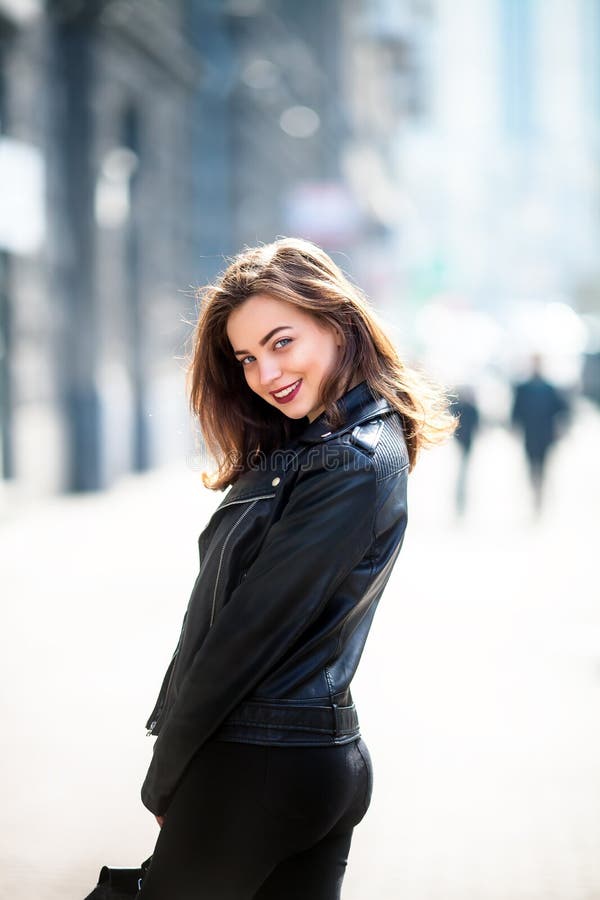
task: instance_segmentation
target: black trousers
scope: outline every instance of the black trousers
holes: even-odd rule
[[[362,738],[345,745],[318,747],[265,746],[210,740],[197,753],[178,787],[166,815],[138,900],[339,900],[354,827],[362,820],[370,803],[373,786],[373,772],[369,752]]]

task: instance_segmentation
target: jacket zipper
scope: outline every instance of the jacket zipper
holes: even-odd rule
[[[172,668],[165,691],[163,700],[156,713],[156,718],[150,722],[149,730],[146,732],[146,736],[151,736],[160,718],[162,711],[165,707],[169,694],[170,687],[173,680],[176,664],[176,660],[182,641],[185,629],[185,624],[184,622],[180,635],[179,640],[171,661]]]
[[[235,530],[246,516],[253,508],[259,500],[274,498],[275,494],[273,493],[268,495],[264,495],[246,500],[232,501],[229,505],[241,504],[250,502],[250,504],[237,519],[227,534],[223,543],[221,550],[213,594],[210,623],[209,627],[212,627],[214,621],[216,608],[216,602],[218,587],[225,551],[230,538]]]
[[[224,555],[228,541],[235,530],[244,518],[252,509],[259,500],[267,499],[271,499],[275,496],[275,492],[270,494],[241,500],[235,500],[224,504],[218,508],[219,510],[234,505],[246,503],[250,503],[228,532],[222,545],[213,595],[210,623],[209,627],[212,627],[214,620],[217,591]],[[178,654],[182,641],[185,629],[185,622],[182,628],[177,646],[172,658],[173,667],[165,690],[164,699],[156,713],[156,718],[151,721],[145,736],[151,736],[166,706],[171,686],[175,672],[176,665],[175,660]]]

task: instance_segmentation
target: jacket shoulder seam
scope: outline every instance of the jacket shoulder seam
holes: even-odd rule
[[[321,462],[327,468],[328,456],[330,463],[341,461],[343,463],[347,457],[349,463],[353,458],[361,461],[361,469],[376,471],[372,457],[358,446],[347,440],[342,439],[348,435],[339,435],[330,442],[314,445],[307,450],[306,459],[300,466],[300,470],[309,471],[315,463]]]
[[[409,469],[409,464],[405,463],[399,468],[393,471],[377,477],[377,484],[382,483],[387,480],[393,477],[397,476],[405,471]]]

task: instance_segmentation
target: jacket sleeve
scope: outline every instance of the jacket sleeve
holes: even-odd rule
[[[164,814],[175,789],[192,757],[232,710],[249,695],[319,613],[340,584],[364,556],[372,542],[376,500],[376,474],[369,459],[353,447],[322,445],[316,458],[300,473],[281,518],[270,528],[260,552],[241,584],[235,588],[196,654],[154,746],[153,757],[141,791],[143,804],[156,815]]]

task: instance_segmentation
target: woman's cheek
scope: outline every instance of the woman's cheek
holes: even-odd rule
[[[258,385],[256,372],[252,371],[252,367],[244,368],[244,373],[247,384],[251,390],[258,393],[259,391],[259,385]]]

